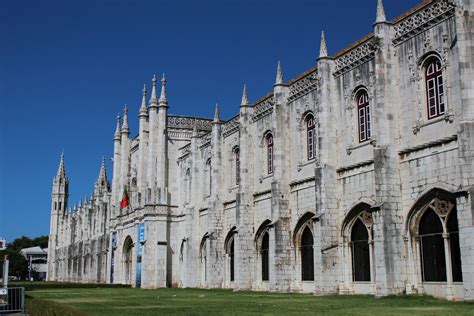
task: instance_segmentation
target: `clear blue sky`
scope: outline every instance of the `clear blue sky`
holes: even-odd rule
[[[220,102],[223,119],[237,114],[243,82],[247,83],[250,100],[255,100],[272,90],[277,60],[281,59],[285,81],[314,66],[319,49],[320,31],[325,30],[330,55],[371,31],[375,18],[376,0],[302,0],[282,1],[278,0],[154,1],[103,0],[99,1],[0,1],[0,235],[10,240],[22,235],[35,236],[49,233],[50,198],[53,177],[56,172],[61,150],[65,151],[66,170],[70,183],[70,204],[90,194],[99,171],[101,156],[112,156],[115,115],[128,103],[132,135],[137,134],[138,112],[143,84],[150,86],[153,73],[166,73],[170,113],[212,117],[215,103]],[[386,18],[391,19],[417,4],[418,0],[385,0]],[[113,176],[108,162],[108,176]]]

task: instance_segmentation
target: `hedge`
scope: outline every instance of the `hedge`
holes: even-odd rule
[[[26,287],[25,288],[26,291],[31,291],[37,289],[51,289],[72,288],[129,288],[131,285],[115,284],[105,284],[83,283],[79,283],[57,282],[41,282],[37,281],[35,282],[21,281],[19,282],[9,282],[9,286],[13,287],[18,286]]]
[[[34,298],[27,296],[26,301],[26,307],[27,313],[31,316],[90,316],[90,314],[84,311],[74,308],[65,306],[52,301],[45,300]]]

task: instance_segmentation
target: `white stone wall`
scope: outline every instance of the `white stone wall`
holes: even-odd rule
[[[367,293],[379,296],[403,293],[425,293],[450,299],[474,299],[474,214],[471,197],[474,174],[474,113],[472,77],[473,70],[472,5],[469,0],[456,0],[454,5],[442,0],[423,3],[418,10],[389,23],[383,21],[375,24],[373,33],[332,56],[320,56],[315,66],[291,81],[276,83],[271,93],[252,104],[242,104],[238,116],[223,122],[217,113],[213,120],[168,115],[166,99],[149,101],[160,110],[153,112],[153,131],[149,131],[148,120],[142,117],[139,135],[131,140],[122,130],[121,140],[115,140],[114,186],[62,217],[52,211],[51,235],[59,237],[49,264],[59,273],[51,279],[87,282],[110,282],[111,266],[111,233],[117,233],[117,246],[115,250],[114,283],[124,283],[123,249],[126,236],[130,236],[136,245],[138,224],[145,223],[146,241],[143,246],[142,287],[198,287],[310,292],[318,294],[343,293]],[[431,199],[444,195],[456,200],[463,278],[463,283],[442,282],[436,286],[422,282],[416,237],[409,228],[414,217]],[[447,112],[435,120],[427,118],[423,61],[430,56],[438,56],[442,62]],[[351,225],[363,213],[366,226],[370,228],[370,282],[352,282]],[[371,109],[372,137],[368,142],[359,142],[356,94],[361,88],[367,91]],[[307,226],[313,231],[314,281],[301,281],[301,231]],[[270,237],[269,281],[262,281],[259,237],[267,231]],[[316,156],[308,161],[305,118],[310,112],[315,118]],[[274,172],[268,175],[265,135],[272,132],[274,143]],[[234,281],[230,281],[230,259],[226,242],[234,238]],[[130,192],[132,206],[121,211],[119,205],[124,185]],[[240,148],[240,184],[236,183],[236,166],[234,148]],[[133,247],[133,276],[136,268],[136,247]],[[53,202],[62,196],[53,188]],[[210,171],[205,164],[211,160]]]

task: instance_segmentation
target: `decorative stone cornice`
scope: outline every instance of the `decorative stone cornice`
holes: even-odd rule
[[[455,6],[451,0],[439,0],[438,1],[434,1],[409,15],[395,21],[394,30],[394,36],[393,43],[396,45],[420,33],[443,20],[453,15]]]
[[[288,100],[290,102],[295,100],[309,93],[317,88],[318,81],[317,76],[317,71],[318,70],[314,69],[304,76],[290,83],[289,87],[290,93]]]
[[[198,130],[203,130],[210,131],[212,128],[212,119],[196,118],[192,117],[180,116],[168,116],[168,127],[179,128],[193,129],[195,124]]]
[[[377,41],[373,35],[371,34],[361,42],[354,47],[336,57],[335,62],[336,66],[335,71],[333,75],[337,77],[350,70],[369,60],[373,59],[375,55],[375,51],[377,46]]]
[[[226,137],[232,134],[238,130],[240,126],[239,122],[240,116],[241,115],[237,115],[235,116],[223,124],[223,136]]]
[[[275,103],[274,98],[272,94],[270,94],[267,98],[263,99],[259,102],[254,105],[254,111],[252,119],[254,123],[255,122],[264,117],[272,113],[273,112],[273,108]]]

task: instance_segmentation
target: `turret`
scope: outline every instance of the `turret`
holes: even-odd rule
[[[107,178],[105,162],[105,158],[103,156],[102,159],[101,166],[98,178],[95,184],[95,186],[94,195],[98,196],[99,195],[110,190],[110,186]],[[87,204],[87,196],[85,200]]]
[[[158,131],[157,138],[157,172],[156,176],[157,190],[157,203],[164,204],[168,204],[168,153],[167,130],[168,101],[166,94],[166,81],[164,73],[161,80],[161,84],[162,84],[158,107],[158,122],[157,127]]]
[[[149,119],[148,124],[149,134],[147,168],[148,171],[147,186],[150,190],[151,195],[148,195],[148,189],[146,199],[147,203],[154,203],[155,199],[154,194],[156,186],[156,162],[158,149],[157,148],[158,126],[158,104],[156,86],[157,80],[156,75],[153,75],[152,84],[152,90],[150,99],[149,104]]]
[[[149,134],[148,131],[148,117],[146,101],[147,92],[145,84],[142,90],[142,97],[141,104],[139,112],[139,154],[137,175],[138,195],[138,204],[143,206],[144,200],[144,195],[146,191],[146,186],[147,182],[146,175],[147,158],[148,146],[147,146]]]
[[[129,159],[130,145],[128,119],[128,109],[126,104],[124,108],[123,120],[121,134],[121,156],[120,175],[119,194],[123,193],[123,188],[128,184],[129,172],[129,163],[130,163]]]
[[[120,173],[121,167],[120,169],[121,163],[121,137],[120,118],[120,114],[117,114],[117,119],[116,128],[114,136],[114,146],[113,165],[113,169],[112,192],[113,192],[112,199],[112,204],[116,206],[120,200],[121,193],[119,189],[120,179],[121,178]]]
[[[67,207],[68,191],[68,179],[66,175],[64,161],[64,152],[61,155],[59,166],[56,174],[53,180],[50,225],[50,232],[48,244],[48,280],[56,280],[57,278],[56,249],[58,244],[60,229],[61,218],[65,215]]]

